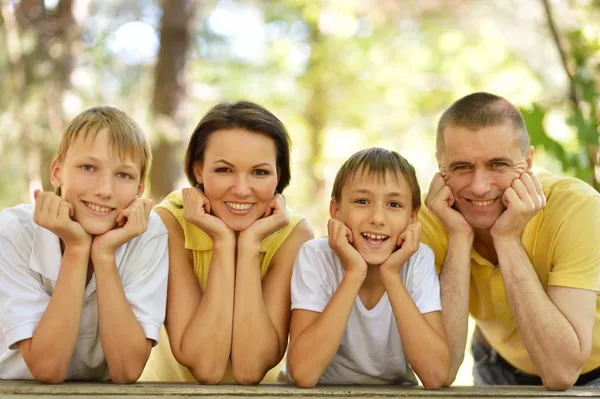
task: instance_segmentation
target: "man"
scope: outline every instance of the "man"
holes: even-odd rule
[[[436,154],[440,172],[432,180],[426,202],[420,214],[423,230],[422,241],[433,249],[440,275],[443,316],[452,355],[449,384],[453,382],[464,356],[469,310],[477,325],[471,345],[475,363],[473,373],[476,385],[542,385],[549,390],[565,390],[574,385],[600,385],[600,315],[597,311],[597,297],[600,290],[600,194],[581,180],[553,176],[548,174],[538,176],[532,172],[534,149],[530,146],[526,128],[521,113],[506,99],[487,93],[474,93],[455,102],[442,116],[438,125]]]

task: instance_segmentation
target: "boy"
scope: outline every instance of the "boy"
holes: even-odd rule
[[[439,287],[432,251],[426,245],[420,245],[420,224],[416,221],[420,202],[420,192],[413,166],[395,152],[376,147],[356,153],[346,161],[336,175],[330,204],[329,237],[311,240],[302,247],[296,260],[291,284],[292,314],[288,360],[292,378],[300,387],[311,387],[317,384],[416,384],[413,369],[427,389],[437,389],[446,381],[449,365],[449,351],[442,323]]]
[[[56,192],[35,192],[35,205],[20,205],[0,212],[0,345],[0,379],[35,379],[44,383],[59,383],[65,380],[103,380],[109,378],[116,383],[131,383],[137,380],[158,337],[165,313],[168,266],[167,233],[159,217],[151,211],[152,201],[140,198],[151,157],[149,148],[140,127],[126,114],[112,107],[96,107],[83,112],[71,122],[62,136],[56,156],[51,165],[51,180]]]

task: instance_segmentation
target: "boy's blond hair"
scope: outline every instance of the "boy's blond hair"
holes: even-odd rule
[[[388,172],[397,178],[404,176],[411,188],[412,194],[412,210],[415,211],[421,207],[420,189],[414,167],[403,157],[396,152],[376,147],[359,151],[346,160],[337,173],[335,178],[331,196],[332,200],[337,201],[341,199],[342,192],[344,185],[358,173],[365,173],[369,175],[373,175],[383,181],[384,181]]]
[[[69,147],[78,136],[82,134],[84,139],[96,137],[101,130],[106,129],[111,149],[117,152],[120,158],[127,156],[134,158],[139,157],[140,161],[140,182],[144,181],[150,166],[152,159],[151,151],[141,128],[131,117],[124,112],[114,107],[106,106],[97,106],[83,111],[72,120],[62,134],[57,152],[53,161],[59,163],[63,161]]]

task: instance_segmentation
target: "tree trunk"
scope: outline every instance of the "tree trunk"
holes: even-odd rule
[[[191,36],[190,28],[196,9],[196,2],[192,0],[164,0],[162,5],[163,9],[160,32],[160,49],[155,70],[155,81],[152,105],[154,120],[153,164],[150,174],[151,197],[158,202],[174,189],[177,181],[182,175],[182,151],[185,135],[181,133],[185,123],[182,105],[186,96],[185,84],[185,69]]]

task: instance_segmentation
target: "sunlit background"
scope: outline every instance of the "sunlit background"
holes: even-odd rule
[[[171,191],[186,186],[182,168],[183,153],[192,129],[207,110],[219,101],[244,99],[263,104],[285,122],[293,141],[293,180],[285,194],[289,206],[307,216],[318,235],[324,235],[331,184],[339,165],[353,152],[373,145],[397,150],[415,165],[424,192],[436,170],[434,151],[436,121],[447,105],[472,91],[489,91],[506,97],[523,110],[536,152],[536,166],[578,177],[600,188],[597,163],[600,57],[600,0],[284,0],[279,1],[107,0],[0,0],[0,209],[30,201],[34,188],[49,188],[49,168],[61,131],[70,119],[85,108],[100,104],[114,105],[129,113],[142,125],[152,145],[155,160],[146,194],[158,201]],[[458,384],[471,384],[469,358],[461,370]]]

